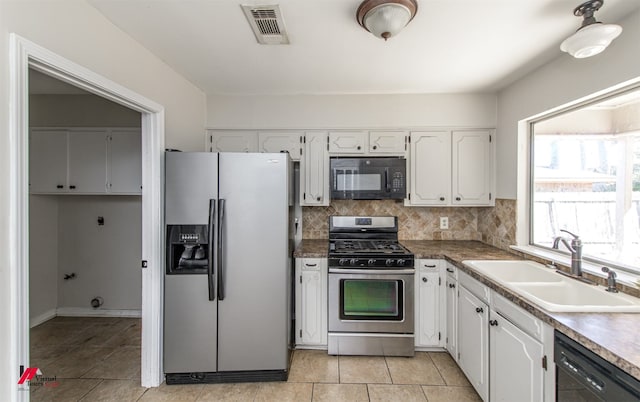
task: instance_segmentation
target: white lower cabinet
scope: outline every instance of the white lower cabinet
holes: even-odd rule
[[[480,396],[484,401],[488,401],[489,389],[489,361],[488,357],[489,349],[489,330],[488,326],[489,314],[488,305],[477,297],[466,288],[463,283],[459,282],[458,303],[458,364]]]
[[[446,294],[445,299],[445,308],[446,312],[445,325],[446,330],[445,341],[445,348],[457,363],[457,346],[458,340],[457,336],[458,332],[457,327],[457,289],[458,285],[457,276],[457,268],[449,263],[446,263],[446,280],[444,289]]]
[[[490,316],[490,335],[489,358],[490,374],[489,378],[490,386],[490,401],[504,401],[535,402],[544,400],[543,363],[544,351],[541,343],[521,330],[498,313],[491,309]]]
[[[416,261],[415,265],[416,269],[415,290],[416,305],[415,312],[415,343],[416,347],[444,347],[443,326],[444,294],[442,291],[442,268],[444,264],[444,260],[431,260],[421,259]]]
[[[303,347],[308,346],[315,347],[327,347],[327,297],[328,263],[327,258],[303,258],[296,259],[295,280],[295,327],[296,347]]]

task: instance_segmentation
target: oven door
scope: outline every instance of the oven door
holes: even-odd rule
[[[329,332],[385,333],[408,334],[414,334],[414,269],[384,270],[368,270],[329,268],[329,301],[328,326]]]

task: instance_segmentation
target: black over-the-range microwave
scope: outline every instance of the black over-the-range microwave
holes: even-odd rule
[[[338,199],[373,200],[380,199],[404,199],[406,195],[406,159],[398,157],[330,157],[331,199]]]

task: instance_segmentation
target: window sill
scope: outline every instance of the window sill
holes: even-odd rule
[[[524,246],[512,245],[510,248],[517,251],[553,262],[557,264],[569,267],[571,266],[571,260],[570,256],[564,254],[533,246]],[[633,274],[625,271],[615,270],[617,275],[616,281],[631,288],[640,289],[640,275]],[[597,264],[587,261],[583,261],[582,267],[583,271],[597,277],[604,278],[608,277],[601,270],[603,264]]]

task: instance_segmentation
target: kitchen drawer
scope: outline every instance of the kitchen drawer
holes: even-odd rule
[[[470,276],[463,272],[458,272],[458,280],[460,285],[465,287],[471,293],[487,304],[490,304],[490,289],[478,281],[474,279]]]
[[[424,271],[422,270],[431,271],[439,271],[441,267],[441,264],[445,262],[441,260],[422,259],[418,259],[416,260],[415,261],[415,269],[417,270]]]
[[[543,338],[543,322],[530,314],[507,299],[493,291],[490,293],[493,293],[491,297],[493,309],[502,316],[523,331],[541,342]]]

